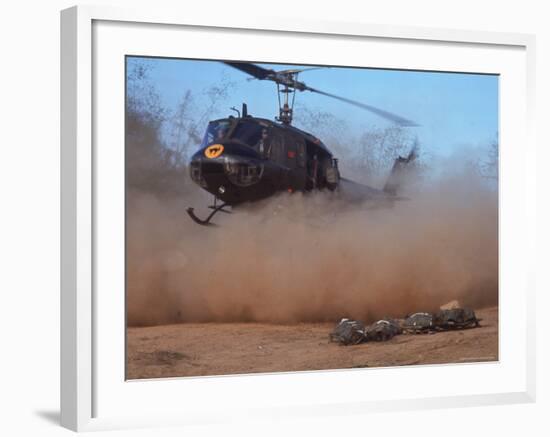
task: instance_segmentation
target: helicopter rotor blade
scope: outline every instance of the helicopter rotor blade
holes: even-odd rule
[[[318,69],[332,68],[330,67],[326,67],[322,66],[324,67],[314,67],[299,69],[292,69],[276,71],[276,73],[283,74],[293,74],[300,73],[305,71],[320,70]]]
[[[263,68],[255,64],[244,62],[224,62],[223,63],[246,73],[257,79],[264,80],[264,79],[273,81],[279,84],[284,84],[287,88],[293,88],[300,91],[306,90],[330,97],[369,111],[381,117],[391,121],[401,126],[408,127],[412,127],[419,126],[416,122],[397,115],[385,110],[350,99],[325,92],[308,86],[304,83],[291,78],[292,83],[289,83],[289,79],[285,78],[285,75],[293,75],[303,71],[330,67],[314,67],[302,69],[290,69],[277,72],[273,70]]]
[[[265,69],[256,65],[251,63],[241,62],[223,62],[223,63],[246,73],[258,79],[265,79],[275,72],[272,70]]]
[[[354,100],[321,91],[307,86],[306,85],[305,90],[306,90],[330,97],[350,104],[361,108],[369,111],[381,117],[391,121],[401,126],[406,127],[411,127],[420,126],[415,122],[413,121],[381,109],[374,106],[365,104]]]

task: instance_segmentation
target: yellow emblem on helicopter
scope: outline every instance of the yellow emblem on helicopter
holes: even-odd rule
[[[204,152],[205,156],[210,159],[216,158],[220,156],[223,153],[224,149],[223,145],[219,144],[214,144],[207,147]]]

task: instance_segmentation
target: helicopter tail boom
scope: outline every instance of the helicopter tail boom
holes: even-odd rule
[[[387,181],[383,189],[385,193],[393,196],[397,196],[399,190],[405,181],[407,170],[408,165],[416,159],[418,155],[418,146],[416,142],[415,144],[409,153],[407,157],[399,157],[395,159],[393,166]]]

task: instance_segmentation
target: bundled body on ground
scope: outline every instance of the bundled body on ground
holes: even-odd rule
[[[352,320],[345,318],[340,321],[329,336],[330,341],[337,342],[344,345],[353,345],[365,342],[378,341],[387,341],[400,334],[408,334],[433,333],[451,330],[467,329],[480,326],[480,320],[472,309],[453,306],[452,308],[443,308],[435,313],[420,312],[409,315],[404,319],[381,319],[367,326],[360,321]]]

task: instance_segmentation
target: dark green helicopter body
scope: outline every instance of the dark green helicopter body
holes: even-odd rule
[[[354,200],[373,198],[398,200],[396,193],[397,184],[395,177],[402,167],[416,157],[414,148],[407,158],[400,157],[396,160],[387,184],[383,191],[340,178],[337,160],[324,143],[314,136],[291,125],[293,100],[289,106],[288,95],[297,91],[311,91],[326,95],[366,109],[401,125],[412,126],[413,122],[374,107],[313,89],[296,79],[300,70],[288,70],[281,72],[264,69],[253,64],[236,62],[226,64],[252,75],[258,79],[276,81],[279,94],[284,96],[284,104],[280,106],[278,122],[248,115],[245,103],[239,116],[210,121],[199,150],[190,159],[190,175],[193,181],[214,196],[214,205],[209,207],[213,210],[205,220],[196,217],[193,208],[188,208],[188,214],[198,224],[208,224],[217,212],[229,212],[225,207],[264,199],[282,191],[294,192],[321,189],[337,190],[342,184],[353,185]]]
[[[201,148],[192,156],[190,170],[193,181],[228,205],[235,205],[242,202],[264,199],[280,191],[303,191],[319,188],[335,189],[339,180],[337,162],[326,146],[318,139],[307,133],[288,125],[275,123],[266,119],[245,116],[237,118],[232,117],[211,122]],[[209,150],[216,149],[216,145],[221,145],[219,155],[208,153]],[[215,129],[226,129],[225,133],[216,138]],[[261,138],[264,131],[266,138]]]

